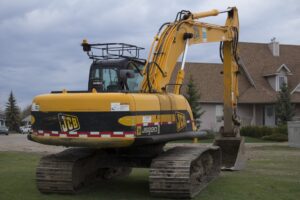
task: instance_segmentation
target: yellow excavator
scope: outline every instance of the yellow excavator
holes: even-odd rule
[[[207,184],[218,176],[221,169],[238,170],[243,168],[245,162],[244,151],[244,140],[239,135],[239,120],[237,114],[238,85],[237,76],[239,70],[238,41],[239,26],[237,9],[233,7],[223,11],[213,10],[206,12],[194,13],[184,10],[180,11],[173,22],[163,24],[155,37],[147,60],[140,59],[140,52],[143,48],[128,44],[116,43],[91,44],[84,40],[82,44],[83,49],[93,61],[90,69],[88,91],[54,91],[50,94],[40,95],[34,98],[32,105],[32,133],[27,136],[29,140],[44,144],[71,147],[63,152],[42,157],[36,171],[36,180],[39,191],[45,193],[75,193],[84,186],[95,181],[129,175],[132,168],[149,168],[150,172],[149,179],[150,194],[154,196],[174,198],[191,198],[198,194]],[[190,45],[209,42],[220,42],[220,53],[224,66],[224,128],[211,147],[202,147],[197,145],[168,148],[164,147],[167,142],[198,137],[195,124],[189,104],[180,91],[184,78],[184,70],[187,52]],[[219,15],[226,12],[228,16],[224,26],[215,25],[201,22],[198,20],[206,17]],[[176,83],[170,83],[178,58],[182,55],[181,67],[177,74]]]

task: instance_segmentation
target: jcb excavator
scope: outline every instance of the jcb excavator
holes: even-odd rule
[[[221,168],[234,170],[243,168],[244,154],[244,141],[239,135],[239,121],[237,115],[237,107],[238,87],[237,76],[239,68],[239,60],[237,47],[239,28],[237,8],[233,7],[223,11],[214,10],[206,12],[194,13],[183,10],[178,13],[174,22],[166,23],[161,26],[151,46],[149,55],[147,60],[141,59],[139,55],[142,48],[132,45],[121,43],[91,44],[84,40],[82,44],[83,49],[93,61],[90,70],[88,91],[57,91],[35,97],[32,104],[32,126],[33,132],[28,136],[29,140],[44,144],[71,147],[61,153],[44,156],[40,161],[36,173],[37,188],[44,193],[74,193],[87,184],[99,179],[110,179],[116,177],[129,175],[132,168],[150,168],[149,182],[151,195],[156,196],[174,198],[192,198],[202,190],[207,184],[218,176]],[[165,144],[171,141],[198,137],[194,120],[188,101],[179,93],[184,77],[184,68],[189,45],[207,42],[220,42],[220,53],[224,66],[224,128],[220,136],[211,147],[189,146],[177,147],[169,149],[164,148]],[[199,19],[220,14],[228,13],[225,26],[214,25],[197,21]],[[178,59],[182,55],[181,67],[177,74],[176,83],[170,83],[171,77]],[[174,91],[168,92],[172,86]]]

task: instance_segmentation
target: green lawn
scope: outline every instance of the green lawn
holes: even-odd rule
[[[222,172],[221,176],[207,187],[196,199],[203,200],[210,200],[214,199],[218,200],[237,199],[246,200],[251,199],[274,200],[281,199],[288,200],[299,199],[300,195],[300,149],[291,148],[279,146],[261,147],[254,147],[248,150],[249,156],[248,164],[245,170],[238,172]],[[74,200],[79,199],[85,200],[100,199],[158,199],[149,197],[148,188],[148,170],[140,169],[135,170],[129,177],[112,181],[105,181],[94,185],[86,189],[75,195],[61,195],[53,194],[47,195],[39,193],[36,188],[34,179],[35,177],[35,168],[41,155],[27,153],[5,152],[0,152],[0,199],[7,200],[48,200],[65,200],[70,199]]]

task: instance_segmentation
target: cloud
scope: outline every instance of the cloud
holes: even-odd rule
[[[177,12],[183,9],[195,12],[209,10],[214,8],[225,9],[229,6],[237,6],[239,10],[241,29],[241,41],[260,42],[268,42],[271,37],[277,37],[281,43],[300,44],[298,34],[300,6],[296,0],[290,0],[282,1],[278,0],[268,1],[218,0],[212,1],[206,0],[202,1],[188,0],[183,1],[165,0],[155,0],[151,1],[137,0],[123,1],[119,0],[105,1],[87,0],[83,1],[75,0],[55,0],[47,1],[29,0],[25,1],[17,0],[1,0],[0,5],[0,52],[1,56],[0,63],[0,107],[7,99],[9,92],[13,89],[19,104],[23,107],[30,103],[34,96],[43,93],[47,93],[52,90],[69,89],[86,89],[87,85],[90,62],[80,47],[82,39],[87,38],[91,42],[122,42],[135,44],[147,48],[142,56],[146,57],[153,38],[161,24],[168,21],[173,21]],[[188,61],[219,62],[218,44],[207,44],[196,47],[191,47],[188,54]],[[226,15],[212,17],[205,20],[211,23],[224,24]]]

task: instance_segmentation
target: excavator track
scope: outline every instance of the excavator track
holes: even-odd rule
[[[49,155],[42,157],[37,168],[36,173],[37,188],[38,188],[40,192],[47,193],[74,193],[80,189],[84,185],[89,181],[87,177],[92,177],[91,175],[95,173],[95,169],[88,163],[89,159],[94,153],[91,149],[77,148],[71,148],[73,149],[68,149],[60,153],[54,154]]]
[[[221,164],[221,150],[217,147],[204,148],[200,147],[176,147],[169,150],[152,160],[149,179],[150,188],[150,192],[152,196],[175,198],[192,198],[197,195],[200,191],[219,175]]]
[[[128,176],[131,172],[131,168],[125,167],[103,165],[103,162],[99,162],[99,159],[107,158],[106,153],[98,150],[93,149],[81,148],[70,148],[60,153],[48,155],[43,157],[40,161],[36,171],[36,177],[37,187],[41,193],[75,193],[83,187],[92,183],[99,180],[108,180],[117,177]]]
[[[109,180],[118,177],[123,177],[127,176],[131,173],[132,169],[131,167],[149,167],[151,163],[152,157],[157,154],[151,155],[135,155],[127,149],[127,151],[117,151],[118,153],[114,151],[106,151],[97,149],[81,148],[71,148],[57,154],[53,154],[42,157],[36,170],[36,181],[38,190],[43,193],[76,193],[84,186],[91,184],[99,180]],[[151,146],[153,152],[159,151],[163,147],[159,145],[157,146]],[[147,150],[144,147],[143,150]]]

